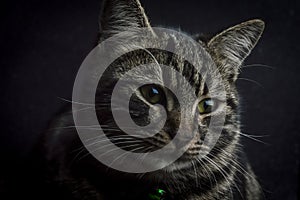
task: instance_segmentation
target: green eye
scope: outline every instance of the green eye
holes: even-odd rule
[[[163,102],[165,99],[164,93],[162,89],[159,86],[155,85],[145,85],[140,88],[140,90],[142,95],[148,102],[152,104],[163,103]]]
[[[215,107],[215,101],[209,98],[205,99],[200,102],[199,101],[198,108],[200,114],[205,114],[210,113],[212,112],[214,108],[212,107]]]

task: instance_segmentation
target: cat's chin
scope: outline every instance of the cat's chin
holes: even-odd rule
[[[162,169],[164,171],[168,173],[181,170],[190,168],[191,166],[192,168],[192,163],[190,162],[175,162]]]
[[[164,159],[160,159],[152,158],[150,163],[146,162],[145,165],[146,165],[160,169],[157,171],[162,171],[166,173],[168,173],[181,170],[187,169],[191,167],[192,167],[192,160],[196,159],[194,158],[190,158],[182,157],[184,158],[180,158],[174,162],[170,164],[166,163],[168,162],[163,160]]]
[[[180,158],[173,163],[172,163],[166,167],[165,166],[162,170],[168,173],[182,170],[188,169],[192,167],[193,167],[193,163],[192,162],[196,163],[195,162],[195,158],[183,156],[183,157]]]

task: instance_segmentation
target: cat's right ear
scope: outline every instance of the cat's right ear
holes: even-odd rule
[[[250,53],[257,43],[263,32],[265,26],[263,21],[258,19],[250,20],[227,29],[214,37],[207,43],[208,50],[209,50],[212,57],[219,68],[222,74],[227,78],[234,81],[236,80],[242,63],[244,60]]]
[[[147,27],[151,30],[151,27],[147,17],[141,4],[138,0],[104,0],[102,7],[102,10],[100,18],[100,42],[114,35],[123,31],[131,31],[137,28],[143,28]]]

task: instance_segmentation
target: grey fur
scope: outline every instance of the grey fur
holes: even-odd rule
[[[225,73],[232,73],[232,69],[238,75],[237,69],[238,70],[244,60],[250,53],[258,41],[262,34],[264,29],[264,22],[258,19],[255,19],[239,24],[224,31],[212,38],[207,44],[208,49],[210,52],[216,63],[220,66],[220,70],[221,70]],[[235,79],[238,77],[236,76],[233,78]]]
[[[207,42],[201,41],[201,45],[209,52],[223,78],[227,96],[223,101],[224,106],[219,112],[226,112],[226,120],[221,137],[209,155],[201,160],[192,155],[199,153],[196,148],[201,147],[202,135],[209,135],[207,126],[209,114],[198,119],[200,132],[185,155],[191,158],[189,162],[179,161],[158,172],[140,175],[145,179],[163,184],[170,194],[170,199],[203,200],[222,199],[234,199],[257,200],[262,198],[261,189],[249,164],[246,160],[240,141],[240,132],[239,101],[235,83],[242,63],[257,43],[264,29],[264,23],[260,20],[251,20],[225,30]],[[125,55],[112,64],[103,79],[106,89],[98,91],[103,95],[96,100],[104,104],[109,102],[111,88],[123,73],[138,65],[152,62],[155,57],[155,62],[171,66],[193,82],[193,86],[198,92],[199,99],[209,96],[210,92],[205,90],[204,83],[206,77],[215,73],[200,75],[192,70],[191,66],[187,64],[180,58],[171,56],[167,53],[154,50],[141,49],[141,50]],[[101,19],[101,31],[99,41],[102,41],[113,35],[123,31],[133,31],[138,28],[146,27],[152,30],[143,8],[138,0],[106,0],[104,4]],[[48,161],[57,165],[51,167],[55,175],[52,181],[66,186],[74,196],[74,199],[82,199],[88,197],[92,199],[116,199],[106,195],[104,191],[97,187],[85,177],[77,178],[69,168],[70,161],[65,156],[63,161],[57,161],[57,155],[69,150],[72,142],[66,142],[62,151],[59,147],[59,153],[52,153],[54,147],[49,144],[45,147]],[[173,102],[168,109],[170,119],[167,123],[167,127],[158,134],[154,140],[143,141],[146,143],[158,147],[167,143],[171,140],[170,133],[174,131],[173,125],[178,123],[178,111]],[[147,119],[144,114],[150,105],[137,93],[133,100],[133,114],[137,123],[145,123]],[[179,38],[165,38],[166,43],[157,45],[172,45],[181,52],[197,54],[185,46]],[[55,141],[63,139],[67,141],[64,130],[48,133],[45,137],[45,141]],[[69,125],[73,123],[63,119],[67,116],[62,114],[52,126],[56,128]],[[101,120],[109,129],[118,129],[109,117]],[[103,106],[98,108],[101,113],[109,113],[110,106]],[[76,190],[77,185],[83,185],[84,190]],[[176,87],[181,87],[175,80],[171,80]],[[157,72],[157,76],[164,76],[161,72]],[[70,135],[76,135],[75,128]],[[120,44],[121,49],[127,47]],[[142,107],[141,102],[148,105]],[[219,113],[210,113],[214,116]],[[204,58],[199,58],[200,63]]]

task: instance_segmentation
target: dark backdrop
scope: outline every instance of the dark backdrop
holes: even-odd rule
[[[241,75],[244,79],[238,81],[243,107],[243,130],[249,134],[258,135],[269,135],[258,139],[264,140],[265,144],[244,138],[245,147],[252,165],[264,188],[269,199],[295,199],[299,198],[299,118],[300,67],[298,61],[300,49],[299,44],[300,25],[299,2],[286,0],[279,2],[273,0],[239,1],[229,1],[209,0],[205,1],[153,0],[141,0],[153,25],[163,25],[169,27],[179,27],[186,32],[195,33],[215,33],[231,25],[253,18],[262,18],[266,23],[266,30],[260,42],[245,64],[254,64],[244,69]],[[18,171],[22,171],[22,162],[30,151],[38,136],[46,127],[48,122],[64,103],[59,97],[70,99],[74,79],[80,64],[95,44],[98,28],[98,19],[101,2],[97,0],[83,1],[68,0],[64,1],[46,0],[48,1],[20,0],[2,2],[1,20],[1,77],[0,81],[1,93],[1,138],[0,142],[1,150],[1,175],[9,179]],[[0,191],[7,187],[0,181]],[[255,64],[264,64],[265,66]]]

